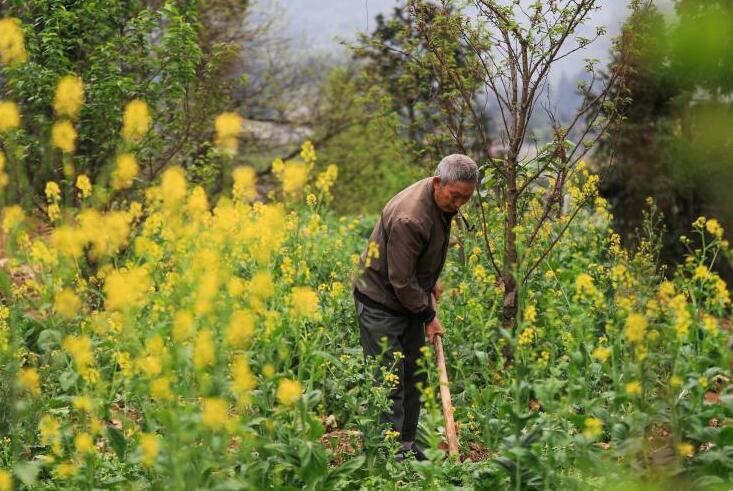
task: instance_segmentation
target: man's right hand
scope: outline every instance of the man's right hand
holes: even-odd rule
[[[433,344],[436,335],[444,337],[445,333],[440,322],[437,316],[429,323],[425,325],[426,335],[431,344]]]

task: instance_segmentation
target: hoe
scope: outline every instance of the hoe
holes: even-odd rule
[[[453,414],[453,410],[445,361],[442,336],[435,336],[433,343],[436,355],[439,375],[440,392],[440,396],[445,423],[445,432],[447,440],[449,457],[458,456],[459,451],[458,446],[458,441]],[[433,304],[437,310],[436,298],[432,296]]]

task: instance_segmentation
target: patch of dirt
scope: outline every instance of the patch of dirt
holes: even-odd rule
[[[323,435],[319,439],[320,443],[331,453],[332,457],[330,464],[335,466],[343,464],[347,459],[347,457],[362,449],[362,441],[359,430],[339,430],[337,429]]]
[[[467,453],[461,456],[461,461],[464,462],[467,460],[474,462],[482,462],[487,460],[491,457],[489,449],[483,445],[476,442],[470,442],[468,445],[469,448]]]
[[[467,451],[464,451],[460,456],[460,461],[463,462],[469,461],[474,462],[482,462],[488,460],[491,456],[489,449],[480,443],[474,442],[469,442]],[[449,449],[448,445],[445,441],[441,441],[438,445],[438,449],[442,450],[447,454]]]

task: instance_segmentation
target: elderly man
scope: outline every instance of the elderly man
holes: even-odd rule
[[[427,374],[418,371],[418,361],[427,336],[431,343],[436,335],[442,336],[444,332],[435,310],[432,298],[439,299],[441,292],[437,282],[445,262],[449,241],[451,221],[461,206],[471,198],[478,180],[478,168],[473,160],[463,154],[452,154],[441,160],[433,177],[423,179],[402,190],[387,203],[370,237],[369,245],[359,260],[363,273],[354,280],[353,291],[358,316],[361,343],[366,357],[379,357],[383,366],[397,366],[398,384],[391,392],[392,411],[382,415],[382,422],[391,424],[394,431],[399,432],[403,447],[395,458],[403,461],[411,452],[417,459],[425,459],[424,453],[414,444],[421,405],[419,384],[426,382]],[[386,351],[381,350],[386,340]]]

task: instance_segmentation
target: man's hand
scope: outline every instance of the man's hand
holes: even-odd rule
[[[439,336],[444,337],[445,333],[440,322],[436,316],[430,323],[426,324],[426,334],[431,344],[435,343],[434,342],[435,336]]]

